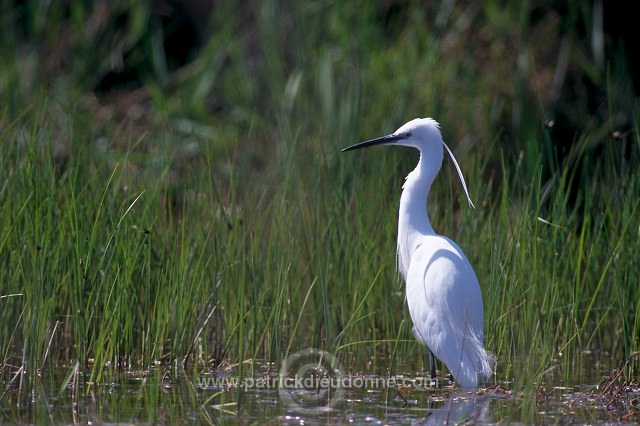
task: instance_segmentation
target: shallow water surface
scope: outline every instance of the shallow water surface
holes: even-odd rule
[[[283,381],[290,373],[285,371],[274,372],[271,364],[255,366],[251,376],[239,379],[238,366],[201,372],[159,367],[146,372],[112,372],[111,377],[101,384],[84,381],[78,376],[69,381],[69,369],[55,368],[48,374],[43,374],[33,393],[19,398],[20,388],[8,387],[1,405],[1,423],[10,422],[73,424],[163,423],[168,424],[244,424],[248,423],[267,424],[456,424],[460,423],[491,424],[510,422],[523,423],[640,423],[640,389],[637,384],[626,385],[616,370],[599,382],[585,385],[555,385],[543,383],[523,389],[514,389],[511,383],[499,383],[475,390],[465,390],[453,385],[444,375],[436,384],[422,374],[367,375],[361,374],[341,374],[342,387],[332,386],[331,371],[305,367],[297,370],[299,377],[326,379],[292,386]]]

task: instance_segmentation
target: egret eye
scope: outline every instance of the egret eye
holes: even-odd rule
[[[408,132],[404,134],[404,138],[407,139],[411,137],[412,137],[412,133],[410,132]]]

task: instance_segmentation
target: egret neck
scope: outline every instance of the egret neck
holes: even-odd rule
[[[411,254],[415,252],[421,241],[420,237],[427,235],[436,235],[430,222],[426,206],[430,188],[440,168],[443,157],[442,146],[437,156],[437,149],[432,152],[429,158],[425,158],[425,154],[420,153],[420,160],[416,168],[406,177],[400,201],[398,228],[398,235],[406,238],[398,238],[398,266],[405,280],[411,260]]]

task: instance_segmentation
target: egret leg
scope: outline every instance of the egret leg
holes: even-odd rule
[[[435,358],[431,350],[429,348],[429,355],[430,367],[431,379],[434,383],[436,380],[436,373]]]

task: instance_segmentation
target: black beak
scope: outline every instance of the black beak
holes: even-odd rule
[[[389,135],[362,142],[342,149],[342,152],[363,148],[376,145],[385,144],[390,144],[395,142],[399,140],[405,139],[408,137],[405,135],[400,135],[393,134]]]

